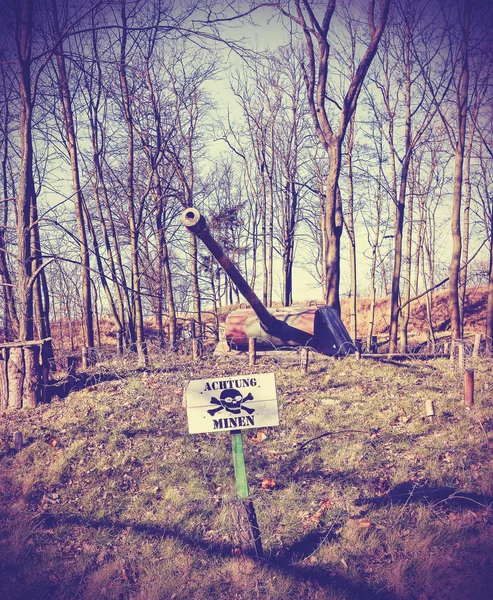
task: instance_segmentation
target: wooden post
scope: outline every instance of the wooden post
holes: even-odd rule
[[[371,336],[370,349],[370,353],[372,354],[376,354],[378,351],[378,340],[377,336]]]
[[[474,340],[473,355],[475,358],[479,356],[480,347],[482,335],[481,333],[476,333],[475,336]]]
[[[249,366],[254,366],[256,363],[256,350],[257,342],[256,338],[249,338]]]
[[[22,408],[23,386],[25,374],[25,370],[24,355],[22,351],[22,347],[13,347],[9,349],[9,359],[7,365],[7,376],[9,392],[8,395],[8,408],[13,408],[18,409]]]
[[[309,347],[304,346],[301,350],[300,359],[300,366],[302,370],[304,373],[308,373],[309,367],[309,352],[310,354]]]
[[[427,399],[425,402],[426,415],[431,421],[434,416],[435,414],[434,408],[434,404],[432,399]]]
[[[444,342],[443,347],[443,354],[445,355],[447,354],[449,350],[449,346],[448,342]]]
[[[450,345],[450,363],[452,367],[454,362],[455,361],[455,357],[456,349],[457,345],[455,340],[451,340]]]
[[[20,451],[22,449],[23,443],[23,436],[22,432],[18,431],[15,431],[13,435],[14,447],[16,451]]]
[[[9,342],[0,345],[0,409],[15,408],[31,408],[36,406],[43,397],[43,391],[46,387],[47,381],[47,371],[45,376],[41,349],[44,342],[51,340],[51,337],[43,340],[36,340]]]
[[[253,503],[248,497],[248,486],[244,458],[241,431],[231,431],[232,452],[237,491],[238,501],[234,506],[233,520],[235,524],[235,532],[236,540],[240,554],[244,555],[262,557],[263,553],[260,531]]]
[[[464,402],[466,409],[470,410],[474,403],[474,371],[470,369],[466,369],[464,373]]]
[[[83,348],[82,346],[81,357],[81,365],[83,369],[86,369],[89,365],[89,353],[88,348],[84,346]]]
[[[0,410],[5,410],[8,406],[8,399],[9,395],[8,384],[7,365],[8,361],[8,348],[0,348]]]
[[[464,370],[465,368],[465,350],[463,340],[461,340],[461,342],[458,346],[458,366],[460,370]]]
[[[22,395],[22,407],[27,408],[35,408],[41,399],[42,378],[42,374],[40,362],[40,347],[35,345],[23,347],[24,362],[25,368]]]
[[[362,340],[359,338],[358,337],[355,341],[356,351],[356,357],[359,361],[361,359],[362,353]]]
[[[191,325],[192,350],[192,358],[193,360],[197,360],[199,358],[200,354],[199,345],[199,341],[196,336],[196,324],[195,320],[192,320]]]

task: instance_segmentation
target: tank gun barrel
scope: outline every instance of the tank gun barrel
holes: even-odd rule
[[[266,332],[281,339],[292,341],[305,346],[313,337],[307,332],[297,329],[275,318],[266,308],[218,243],[212,237],[205,219],[196,208],[191,207],[184,210],[182,214],[182,223],[190,233],[194,234],[203,242],[254,311]]]

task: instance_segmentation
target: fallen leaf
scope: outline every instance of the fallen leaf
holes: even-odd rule
[[[53,436],[49,436],[46,441],[47,441],[48,445],[49,445],[52,447],[56,447],[58,443],[57,439]]]
[[[263,478],[261,486],[262,489],[271,489],[276,486],[276,482],[274,478]]]
[[[358,527],[362,529],[370,529],[372,526],[372,524],[368,519],[364,518],[360,520],[358,524]]]
[[[254,443],[260,443],[266,439],[267,438],[267,434],[264,429],[259,429],[254,435],[249,438],[250,441]]]
[[[305,524],[306,525],[310,524],[310,522],[314,522],[318,523],[323,515],[328,509],[332,508],[332,502],[326,497],[322,502],[319,508],[313,515],[309,516]]]

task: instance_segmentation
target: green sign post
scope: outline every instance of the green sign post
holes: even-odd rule
[[[248,499],[248,486],[245,465],[242,440],[242,436],[240,431],[231,431],[231,440],[233,460],[237,491],[239,499]]]
[[[275,426],[279,424],[275,377],[273,373],[263,374],[230,376],[219,378],[189,381],[186,391],[189,433],[230,432],[233,463],[238,501],[233,505],[233,516],[235,527],[236,544],[241,554],[261,557],[263,552],[260,531],[253,503],[249,495],[241,431],[244,429]]]

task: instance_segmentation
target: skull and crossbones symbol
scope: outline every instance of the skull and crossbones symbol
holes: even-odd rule
[[[249,392],[244,398],[241,393],[241,392],[235,389],[228,389],[222,391],[219,399],[212,397],[210,401],[211,404],[217,405],[217,408],[214,408],[207,411],[212,417],[218,412],[224,409],[233,414],[240,414],[242,409],[249,414],[252,414],[256,410],[243,405],[249,400],[253,400],[253,396]]]

